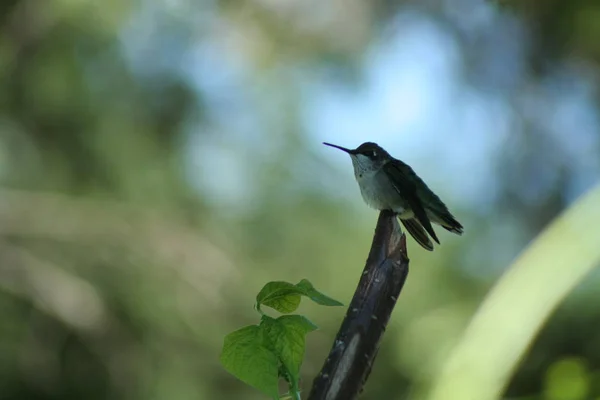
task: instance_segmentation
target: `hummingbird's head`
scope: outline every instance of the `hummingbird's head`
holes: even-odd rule
[[[379,170],[391,157],[385,150],[375,143],[371,142],[365,142],[355,149],[349,149],[328,143],[324,143],[325,145],[339,149],[349,154],[351,158],[356,176],[361,177],[366,172]]]

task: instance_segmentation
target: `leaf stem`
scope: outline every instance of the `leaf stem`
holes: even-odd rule
[[[290,393],[292,396],[293,400],[301,400],[300,391],[298,390],[298,386],[296,380],[293,379],[291,384],[290,385]]]
[[[254,309],[263,316],[267,315],[262,311],[262,309],[260,307],[260,303],[256,302],[254,305]]]

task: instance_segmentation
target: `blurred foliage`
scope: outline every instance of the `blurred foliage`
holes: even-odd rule
[[[222,370],[217,359],[225,334],[254,321],[251,298],[266,281],[310,279],[320,289],[345,303],[353,292],[371,240],[376,215],[361,204],[355,186],[347,199],[341,181],[353,186],[348,164],[342,173],[318,152],[306,109],[315,101],[309,89],[325,82],[358,94],[366,84],[369,58],[378,51],[398,51],[387,45],[391,32],[419,19],[436,28],[457,50],[460,72],[455,78],[461,95],[479,96],[508,132],[502,139],[481,131],[477,137],[462,136],[457,128],[443,133],[447,152],[455,159],[464,158],[473,173],[490,169],[489,185],[473,199],[460,194],[464,176],[439,186],[467,229],[462,239],[443,237],[443,246],[431,254],[412,250],[410,275],[362,398],[411,398],[426,388],[501,270],[545,225],[600,177],[599,96],[600,8],[594,0],[483,3],[476,0],[339,2],[253,0],[249,1],[124,0],[118,1],[9,0],[0,3],[0,301],[0,399],[258,399],[262,397]],[[505,396],[524,399],[587,399],[600,396],[600,297],[597,275],[592,275],[552,315],[512,378]],[[308,337],[301,385],[305,393],[324,360],[345,311],[303,306],[321,329]],[[470,144],[482,137],[496,144],[491,157],[476,157]],[[581,113],[581,98],[592,111]]]
[[[446,399],[451,392],[455,398],[498,398],[506,386],[523,355],[547,319],[564,299],[600,262],[600,250],[597,240],[600,235],[600,186],[585,195],[558,218],[529,246],[497,283],[483,302],[445,364],[439,379],[434,381],[432,399]],[[586,381],[591,379],[576,363],[573,368],[568,368],[567,378],[551,376],[549,396],[553,397],[565,387],[565,394],[557,397],[564,398],[567,392],[573,392],[576,398],[587,398],[591,393]],[[558,247],[562,248],[560,254],[552,250]],[[562,268],[568,262],[571,268]],[[579,368],[575,374],[571,372],[574,368]],[[550,271],[552,279],[546,279]]]

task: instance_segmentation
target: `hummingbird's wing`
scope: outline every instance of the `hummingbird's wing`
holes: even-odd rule
[[[438,215],[437,219],[439,220],[439,224],[444,228],[449,231],[459,235],[463,235],[463,227],[449,211]]]
[[[416,219],[436,242],[439,244],[439,241],[428,217],[424,207],[417,193],[417,186],[416,182],[421,182],[424,186],[425,184],[414,172],[411,167],[399,160],[394,159],[388,162],[382,167],[389,177],[392,183],[401,196],[406,200]]]
[[[412,218],[413,219],[400,219],[406,229],[411,235],[421,246],[427,250],[432,251],[434,250],[433,244],[422,226],[416,219]]]

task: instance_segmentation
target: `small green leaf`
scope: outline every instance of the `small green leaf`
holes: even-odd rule
[[[303,279],[297,284],[295,286],[302,291],[303,294],[318,304],[326,306],[344,306],[341,302],[331,298],[320,292],[315,289],[311,282],[306,279]]]
[[[277,356],[287,371],[291,380],[292,386],[297,386],[300,369],[304,356],[305,348],[305,338],[306,334],[317,329],[315,325],[305,317],[298,315],[281,316],[276,319],[267,316],[263,316],[260,327],[265,333],[270,342],[270,348]]]
[[[264,345],[264,339],[262,330],[259,326],[251,325],[228,334],[225,338],[220,360],[225,369],[237,378],[269,395],[274,398],[278,398],[278,367],[279,361],[277,355]]]
[[[300,304],[302,292],[294,285],[290,283],[281,281],[273,281],[266,284],[262,289],[257,296],[257,307],[259,310],[261,304],[272,308],[282,313],[290,313],[296,310]]]
[[[298,307],[301,299],[301,295],[306,296],[318,304],[328,306],[343,306],[343,304],[331,298],[316,290],[308,280],[304,279],[295,285],[282,281],[273,281],[266,284],[261,290],[257,296],[257,301],[256,306],[259,311],[261,304],[268,306],[282,313],[286,314],[295,311]]]

